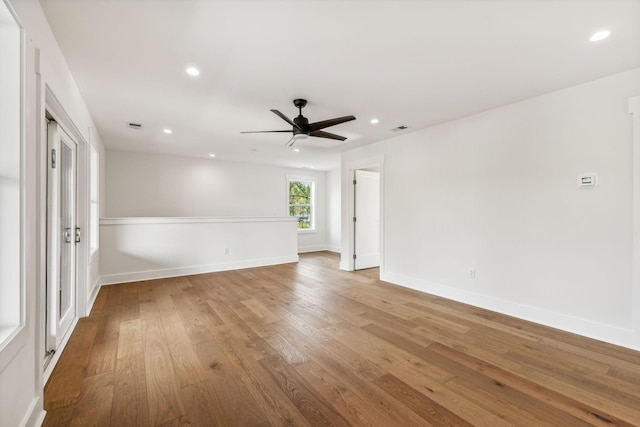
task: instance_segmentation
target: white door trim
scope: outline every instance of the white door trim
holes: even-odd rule
[[[352,182],[355,170],[376,167],[379,169],[380,179],[380,273],[385,272],[385,257],[384,234],[385,227],[384,206],[384,194],[385,190],[384,179],[384,155],[359,160],[343,162],[341,175],[342,187],[342,231],[341,256],[340,269],[348,271],[354,271],[354,262],[353,258],[354,248],[354,227],[353,223],[354,211],[354,198]]]
[[[36,112],[38,125],[37,130],[37,157],[38,171],[36,179],[38,207],[37,232],[38,247],[37,302],[38,308],[37,325],[39,353],[44,359],[43,386],[48,378],[44,374],[50,374],[77,321],[73,321],[68,334],[64,337],[53,358],[46,357],[46,339],[47,335],[46,324],[46,293],[47,235],[46,231],[47,215],[47,185],[48,159],[46,118],[47,113],[76,141],[77,147],[76,223],[82,230],[81,242],[76,246],[76,287],[75,291],[76,319],[88,315],[87,288],[89,269],[89,247],[84,230],[88,230],[89,222],[89,157],[88,142],[73,121],[44,79],[41,67],[46,68],[46,62],[41,61],[39,49],[35,49],[36,53]],[[39,368],[43,367],[43,359],[38,359]]]
[[[48,223],[47,257],[48,275],[46,350],[51,352],[57,350],[70,329],[72,324],[78,315],[77,304],[77,248],[75,235],[77,211],[77,143],[53,120],[48,126],[47,134],[48,156],[47,168],[48,172]],[[60,312],[62,289],[67,282],[71,284],[70,292],[71,300],[64,312]],[[69,251],[67,279],[61,284],[61,278],[64,274],[60,264],[64,251]],[[72,174],[69,188],[63,188],[64,175],[69,169]],[[65,149],[68,154],[68,165],[63,161]],[[62,170],[65,165],[69,166],[67,170]],[[64,225],[62,216],[67,218]],[[65,208],[70,208],[67,213]]]
[[[632,192],[633,234],[632,245],[632,331],[632,335],[631,342],[625,345],[635,349],[640,350],[640,95],[629,98],[628,110],[632,117],[633,123],[632,162]]]

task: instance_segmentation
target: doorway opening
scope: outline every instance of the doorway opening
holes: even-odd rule
[[[343,205],[342,216],[342,240],[340,269],[350,271],[379,267],[379,274],[384,273],[384,231],[385,227],[383,214],[384,198],[384,155],[345,162],[342,172],[342,201]]]

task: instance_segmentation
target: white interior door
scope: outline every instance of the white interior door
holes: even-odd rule
[[[56,350],[69,329],[76,316],[76,159],[77,145],[58,124],[52,121],[48,126],[48,181],[47,280],[47,351]]]
[[[380,173],[362,170],[356,170],[354,174],[354,241],[355,245],[354,252],[354,268],[357,270],[380,266],[379,236],[380,222]]]

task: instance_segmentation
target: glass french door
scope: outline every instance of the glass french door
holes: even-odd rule
[[[76,159],[77,145],[57,123],[51,121],[48,125],[48,211],[47,280],[47,351],[55,351],[69,330],[76,315],[76,243],[79,231],[76,227]]]

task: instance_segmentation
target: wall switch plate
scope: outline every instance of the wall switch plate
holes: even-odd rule
[[[468,278],[473,279],[475,279],[476,273],[475,268],[471,267],[468,272]]]

